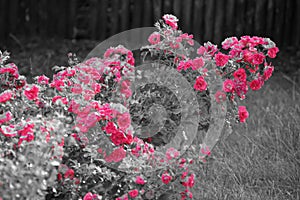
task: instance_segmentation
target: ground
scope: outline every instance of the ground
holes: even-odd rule
[[[243,103],[248,108],[250,116],[246,124],[235,125],[232,134],[222,140],[218,146],[214,149],[207,163],[199,167],[197,174],[199,180],[194,191],[195,199],[211,200],[220,199],[239,200],[262,199],[267,200],[300,199],[300,90],[297,86],[300,82],[300,51],[296,48],[289,48],[280,52],[274,64],[276,68],[274,76],[266,83],[261,91],[252,92]],[[58,65],[67,65],[67,52],[77,53],[80,60],[84,59],[88,52],[94,48],[99,42],[86,40],[77,41],[53,39],[27,39],[13,38],[8,45],[2,45],[1,50],[6,49],[12,53],[11,60],[21,67],[21,73],[27,76],[45,74],[49,76],[52,74],[51,67]]]

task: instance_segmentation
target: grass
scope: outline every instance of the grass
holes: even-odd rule
[[[210,199],[247,200],[258,199],[267,200],[300,199],[300,102],[300,90],[283,77],[281,72],[279,72],[267,82],[261,91],[253,92],[245,102],[250,113],[250,117],[245,125],[235,125],[233,133],[219,144],[213,151],[212,156],[206,164],[199,169],[199,181],[194,193],[197,199],[210,200]]]
[[[253,92],[249,96],[243,103],[249,110],[250,116],[246,124],[235,125],[233,133],[221,142],[214,150],[207,163],[199,167],[198,176],[198,181],[194,190],[195,199],[208,200],[213,200],[217,199],[226,200],[248,200],[256,199],[269,200],[300,199],[300,90],[295,81],[299,81],[294,72],[289,70],[289,75],[285,75],[281,72],[291,68],[291,65],[297,65],[299,70],[299,62],[295,62],[300,56],[293,60],[293,64],[289,62],[289,54],[282,54],[275,66],[280,69],[265,85],[261,91]],[[7,46],[7,48],[12,54],[12,61],[21,67],[21,74],[32,75],[45,74],[49,76],[52,74],[51,67],[55,65],[66,65],[67,57],[65,56],[69,51],[77,53],[82,60],[92,48],[96,46],[97,41],[81,41],[79,42],[67,40],[63,41],[51,40],[44,40],[44,41],[32,39],[33,40],[20,40],[17,45]]]

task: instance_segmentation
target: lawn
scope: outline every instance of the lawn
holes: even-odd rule
[[[266,82],[262,90],[254,92],[242,103],[248,107],[250,116],[246,124],[240,124],[234,125],[233,132],[222,140],[219,144],[213,151],[207,163],[199,167],[197,183],[194,192],[195,199],[212,200],[218,199],[239,200],[261,199],[266,200],[300,199],[300,90],[298,87],[299,81],[300,56],[294,52],[286,51],[282,53],[274,64],[277,69],[274,75],[270,80]],[[78,54],[79,59],[83,60],[89,51],[99,43],[96,41],[83,41],[59,40],[52,39],[48,40],[34,39],[15,39],[11,45],[3,46],[12,53],[12,61],[21,67],[20,73],[27,76],[33,75],[44,74],[51,76],[51,68],[55,65],[67,65],[67,52],[74,52]]]

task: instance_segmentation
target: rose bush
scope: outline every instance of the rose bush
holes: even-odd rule
[[[211,149],[203,147],[198,153],[191,145],[185,155],[172,146],[163,153],[158,151],[160,146],[169,141],[168,136],[157,137],[150,135],[139,139],[136,127],[132,126],[132,122],[139,120],[130,106],[137,108],[142,105],[146,107],[154,102],[143,103],[143,98],[136,100],[132,97],[137,93],[131,89],[135,79],[135,59],[131,51],[122,46],[110,47],[101,58],[93,57],[81,63],[70,54],[69,67],[55,67],[56,72],[52,79],[43,75],[36,77],[34,83],[28,83],[25,77],[19,74],[17,66],[12,63],[7,63],[10,54],[0,52],[0,164],[0,197],[4,199],[72,199],[154,199],[161,198],[170,190],[178,190],[178,197],[182,199],[193,198],[191,190],[197,178],[193,169],[204,161],[198,154],[210,155]],[[196,53],[190,51],[194,44],[193,36],[178,30],[178,19],[172,15],[164,15],[162,19],[154,25],[158,29],[147,38],[150,44],[141,48],[141,54],[143,62],[150,60],[174,69],[188,79],[199,98],[210,92],[211,85],[206,81],[211,76],[207,66],[215,66],[212,71],[223,80],[222,87],[212,95],[216,99],[208,99],[218,103],[229,102],[230,108],[227,120],[245,122],[249,115],[245,106],[240,105],[240,101],[246,98],[249,90],[259,90],[271,76],[274,69],[268,58],[275,58],[278,50],[274,42],[267,38],[244,36],[239,39],[235,37],[225,39],[222,43],[222,49],[208,42],[198,48]],[[167,89],[153,86],[151,90],[158,96],[152,98],[163,99],[162,91],[169,93]],[[155,124],[164,123],[163,118],[171,113],[160,111]],[[173,114],[174,122],[180,121],[180,114]],[[139,92],[146,96],[146,86]],[[146,118],[139,123],[148,123]],[[158,105],[153,111],[161,110]],[[171,103],[177,102],[176,97]],[[191,57],[192,52],[197,56]],[[170,131],[173,125],[169,125]]]

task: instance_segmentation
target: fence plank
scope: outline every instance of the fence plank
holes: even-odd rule
[[[213,39],[214,25],[213,27],[214,18],[215,12],[214,14],[214,9],[215,1],[213,0],[206,0],[205,3],[205,15],[204,20],[205,18],[204,25],[205,26],[204,29],[205,29],[204,36],[204,41],[208,41]]]
[[[19,23],[18,16],[18,7],[19,1],[17,0],[11,0],[9,4],[9,11],[8,15],[9,14],[8,20],[9,25],[8,29],[10,33],[15,34],[16,30],[17,27]]]
[[[182,18],[182,22],[181,27],[182,25],[182,30],[185,32],[191,32],[191,24],[192,26],[191,18],[192,20],[191,16],[192,4],[192,0],[185,0],[184,3],[183,5],[182,3],[183,14]]]
[[[275,0],[275,26],[276,28],[274,32],[275,32],[274,37],[275,43],[278,43],[280,47],[281,46],[283,42],[283,32],[284,24],[285,6],[285,1],[279,0]]]
[[[162,0],[153,0],[154,16],[155,19],[154,20],[156,21],[161,18],[162,12]]]
[[[244,34],[249,35],[255,35],[255,29],[254,24],[256,23],[255,18],[255,13],[256,9],[257,1],[250,0],[246,0],[246,11],[245,16],[246,22],[244,32]]]
[[[224,16],[224,2],[223,0],[221,1],[216,1],[216,7],[215,9],[217,14],[216,14],[214,26],[214,41],[217,45],[218,44],[221,42],[223,36],[223,32]]]
[[[284,31],[284,45],[287,46],[292,44],[292,39],[291,41],[293,34],[292,27],[294,26],[293,9],[294,6],[296,6],[294,1],[290,0],[287,0],[286,3],[285,14]]]
[[[225,2],[226,4],[226,8],[225,6],[227,13],[225,16],[225,24],[226,30],[224,31],[225,37],[230,37],[234,35],[235,31],[235,2],[237,1],[233,0],[226,0]]]
[[[204,18],[203,13],[204,7],[203,9],[204,4],[204,0],[196,0],[194,1],[193,10],[193,26],[192,32],[194,35],[194,39],[199,42],[202,42],[203,40],[203,34],[204,30],[203,25],[204,27]]]
[[[152,26],[154,25],[153,16],[153,7],[152,0],[144,0],[144,5],[145,5],[143,9],[144,16],[143,17],[143,21],[142,25],[147,27]]]
[[[244,0],[237,0],[236,5],[237,6],[236,9],[236,35],[239,36],[244,35],[245,23],[245,18],[246,6],[245,2],[247,2]]]
[[[90,0],[90,6],[89,23],[89,27],[91,35],[91,37],[94,41],[97,37],[98,22],[98,18],[94,17],[97,16],[97,11],[98,13],[97,9],[99,1],[95,0]]]
[[[162,11],[163,9],[163,14],[173,14],[175,13],[172,13],[172,9],[170,8],[172,8],[172,4],[171,0],[164,0],[163,3],[163,7]]]
[[[111,6],[110,4],[112,10],[111,13],[110,17],[111,19],[111,30],[109,36],[113,36],[115,34],[119,32],[120,23],[119,16],[119,0],[110,0],[111,4]]]
[[[133,21],[132,23],[133,27],[134,28],[138,28],[142,26],[143,14],[143,2],[139,0],[134,0],[133,3],[134,3],[133,6],[133,12],[131,13]]]
[[[38,10],[38,23],[39,33],[42,38],[45,38],[47,34],[47,23],[49,19],[48,18],[47,0],[40,0],[38,4],[39,9]],[[66,22],[68,22],[68,19],[66,19]]]
[[[255,14],[254,13],[255,19],[255,34],[261,36],[263,36],[265,34],[266,26],[265,10],[267,3],[267,1],[265,0],[258,0],[260,1],[256,1]]]
[[[293,44],[297,46],[299,46],[300,44],[300,17],[299,13],[298,14],[296,14],[296,21],[294,25],[295,29],[295,33],[292,35],[294,36],[293,39]],[[297,0],[296,3],[296,13],[298,10],[298,13],[300,9],[300,1]]]
[[[56,5],[55,14],[57,26],[57,30],[56,30],[60,37],[61,36],[65,36],[66,34],[66,28],[65,24],[67,23],[67,17],[66,13],[67,1],[56,0]]]
[[[97,30],[98,39],[103,40],[107,37],[107,33],[108,29],[107,24],[108,19],[107,16],[107,10],[108,4],[107,0],[101,0],[98,5],[98,23],[98,32]]]
[[[120,21],[121,31],[125,31],[125,30],[129,29],[130,12],[130,0],[122,0],[122,2],[120,10]]]
[[[173,5],[173,9],[174,15],[178,17],[180,20],[181,18],[181,10],[182,12],[181,6],[182,0],[174,0]]]
[[[266,18],[267,22],[266,27],[266,36],[271,37],[272,34],[273,36],[274,19],[275,11],[275,7],[274,0],[268,0],[267,7],[267,11]]]
[[[0,43],[5,40],[5,37],[7,33],[8,29],[7,25],[6,18],[7,17],[5,12],[3,11],[6,10],[6,3],[9,1],[2,1],[4,0],[0,1],[0,6],[1,10],[0,15],[0,25],[1,29],[0,34],[0,39],[3,40]]]

